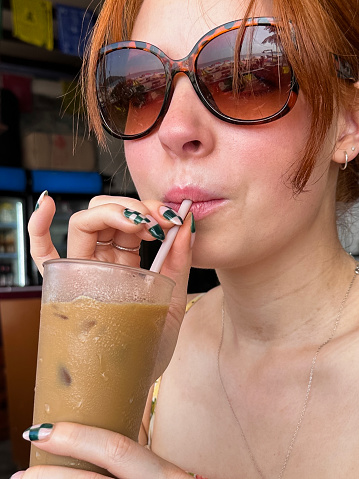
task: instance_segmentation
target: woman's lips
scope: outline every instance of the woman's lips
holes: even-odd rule
[[[212,213],[227,201],[223,198],[218,198],[213,194],[199,189],[189,188],[178,188],[167,193],[165,197],[164,203],[176,211],[178,210],[183,199],[189,199],[193,202],[189,212],[193,213],[195,220],[199,220]]]
[[[199,220],[212,213],[226,201],[223,199],[214,199],[207,201],[193,202],[189,211],[193,213],[195,220]],[[180,208],[180,203],[166,202],[164,203],[176,211]]]

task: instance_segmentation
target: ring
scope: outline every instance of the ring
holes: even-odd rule
[[[98,246],[108,246],[112,245],[113,240],[111,239],[112,240],[101,242],[103,241],[97,241],[96,244]]]
[[[112,247],[113,247],[121,251],[132,252],[138,252],[140,249],[140,245],[136,247],[132,248],[121,246],[119,245],[113,241],[111,243]]]

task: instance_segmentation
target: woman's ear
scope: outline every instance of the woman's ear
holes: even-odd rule
[[[344,166],[341,167],[344,168],[346,163],[354,159],[359,153],[359,110],[346,110],[341,113],[338,122],[338,137],[333,155],[333,161]]]

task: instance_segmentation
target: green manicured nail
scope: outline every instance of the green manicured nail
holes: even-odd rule
[[[148,215],[147,216],[148,220],[149,218],[149,223],[146,223],[145,227],[146,227],[151,235],[155,238],[161,241],[165,240],[165,235],[161,227],[158,223],[152,216]]]
[[[170,221],[174,224],[180,226],[184,223],[183,222],[182,218],[171,208],[166,206],[161,206],[159,209],[160,214],[166,219]]]
[[[137,211],[126,208],[123,212],[124,216],[135,224],[144,224],[146,228],[153,237],[161,241],[165,239],[164,233],[161,227],[158,223],[153,217],[149,215],[145,215]]]
[[[151,221],[143,214],[137,211],[126,208],[123,212],[123,214],[124,216],[135,224],[148,223]]]
[[[191,233],[195,233],[196,231],[194,216],[192,213],[191,220]]]
[[[37,201],[35,206],[34,211],[38,210],[41,205],[43,201],[45,196],[48,196],[48,191],[46,190],[44,191],[43,191]]]
[[[51,433],[53,428],[53,424],[49,423],[43,423],[43,424],[31,426],[31,427],[24,431],[23,436],[24,439],[30,441],[40,441],[45,439],[48,438]]]

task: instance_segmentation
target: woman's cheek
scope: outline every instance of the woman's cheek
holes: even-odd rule
[[[149,175],[153,167],[148,154],[149,149],[146,147],[147,143],[146,138],[138,140],[128,141],[124,141],[124,146],[126,162],[133,182],[140,197],[141,198],[150,198],[151,196],[150,181],[148,181]]]

